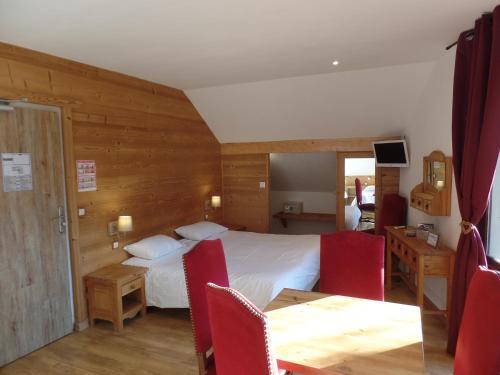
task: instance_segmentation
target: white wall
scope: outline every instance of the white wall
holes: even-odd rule
[[[451,50],[445,53],[441,59],[434,63],[430,75],[425,80],[425,87],[417,103],[416,109],[412,113],[405,131],[409,148],[410,168],[401,168],[400,194],[408,198],[413,187],[422,182],[423,157],[434,150],[441,150],[447,155],[452,155],[451,123],[452,95],[455,51]],[[457,244],[460,232],[459,223],[461,221],[458,206],[455,186],[453,181],[451,217],[433,217],[413,208],[409,207],[409,224],[414,225],[421,222],[432,223],[436,226],[444,244],[455,249]],[[440,279],[426,279],[425,293],[439,308],[444,308],[446,299],[446,283]]]
[[[274,153],[270,154],[270,166],[271,190],[293,191],[316,192],[328,192],[335,191],[336,187],[336,152],[314,152],[312,153]]]
[[[287,201],[299,201],[303,202],[303,209],[305,212],[324,213],[336,213],[335,205],[336,195],[335,191],[329,192],[311,192],[289,191],[272,191],[270,192],[271,200],[271,215],[283,210],[283,203]],[[326,232],[331,232],[335,230],[335,223],[309,222],[302,221],[288,220],[288,227],[284,228],[279,219],[272,218],[270,232],[272,233],[295,234],[318,234]]]
[[[189,90],[185,92],[221,143],[279,140],[400,135],[423,90],[434,65],[430,62],[387,67],[290,78]]]

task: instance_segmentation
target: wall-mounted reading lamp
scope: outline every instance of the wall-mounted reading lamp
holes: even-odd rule
[[[125,241],[127,232],[131,232],[133,229],[133,223],[132,216],[127,216],[123,215],[118,217],[118,223],[117,228],[119,233],[124,233],[123,241],[124,240]]]
[[[221,196],[220,196],[215,195],[211,197],[211,204],[212,208],[220,208],[221,206]]]

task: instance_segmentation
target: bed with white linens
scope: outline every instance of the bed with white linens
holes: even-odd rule
[[[229,279],[230,286],[241,292],[257,306],[262,309],[284,288],[292,288],[310,291],[319,279],[320,251],[320,235],[287,235],[265,234],[227,230],[209,237],[206,239],[215,239],[220,238],[223,244]],[[176,251],[152,260],[133,257],[127,260],[122,264],[147,267],[146,280],[146,296],[148,306],[155,306],[161,308],[185,308],[189,306],[187,296],[182,260],[182,256],[199,242],[182,238],[183,246]]]

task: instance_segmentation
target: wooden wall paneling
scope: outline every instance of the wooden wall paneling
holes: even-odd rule
[[[103,266],[119,262],[127,257],[123,250],[111,250],[112,238],[107,235],[106,225],[123,213],[132,214],[134,221],[134,231],[127,235],[127,242],[155,233],[172,233],[177,226],[204,219],[203,202],[213,194],[221,193],[221,151],[219,143],[183,91],[132,77],[0,42],[0,98],[27,98],[30,102],[58,106],[63,109],[66,178],[68,190],[67,197],[69,214],[76,324],[81,328],[85,326],[87,311],[82,277]],[[75,163],[79,159],[97,160],[97,192],[76,192]],[[212,220],[220,220],[221,210],[210,212]],[[80,219],[77,215],[77,207],[86,208],[86,215]]]
[[[245,225],[248,231],[259,232],[265,233],[269,232],[270,209],[269,196],[270,187],[269,168],[269,154],[255,154],[251,155],[223,155],[222,160],[223,211],[223,221],[229,223]],[[260,182],[265,182],[266,186],[264,189],[260,188]]]
[[[233,143],[223,143],[221,146],[221,153],[224,155],[247,154],[280,153],[305,152],[337,151],[341,152],[372,151],[372,143],[376,141],[398,139],[402,138],[399,136],[388,136],[386,137],[374,137],[321,139],[275,141],[261,142]]]

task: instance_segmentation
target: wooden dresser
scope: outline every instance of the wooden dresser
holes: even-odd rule
[[[416,292],[416,301],[422,310],[422,312],[436,312],[434,311],[424,311],[424,287],[425,277],[437,277],[446,278],[447,282],[447,310],[437,311],[446,315],[450,306],[454,266],[455,256],[455,252],[447,247],[440,245],[436,248],[430,247],[426,242],[415,237],[407,237],[404,233],[404,229],[396,229],[391,226],[387,226],[387,247],[386,270],[386,286],[390,289],[392,285],[392,276],[400,276],[410,289]],[[406,265],[407,272],[393,272],[392,268],[393,264],[393,256],[397,257],[400,261]]]

